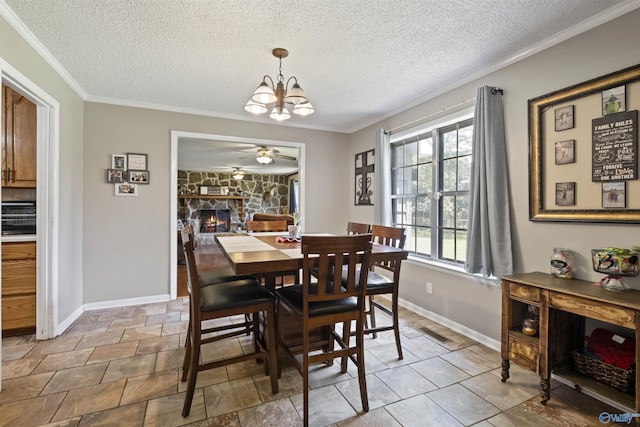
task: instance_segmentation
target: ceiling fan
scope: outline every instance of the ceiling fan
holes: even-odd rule
[[[256,160],[262,164],[269,164],[274,162],[274,158],[277,158],[292,161],[297,161],[296,157],[285,155],[280,153],[277,149],[273,148],[269,148],[265,146],[260,146],[257,150]]]

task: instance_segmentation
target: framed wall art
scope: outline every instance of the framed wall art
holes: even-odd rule
[[[131,183],[140,184],[149,184],[149,171],[143,170],[145,171],[141,171],[129,170],[127,173],[127,181]]]
[[[128,170],[138,170],[143,171],[148,169],[147,164],[147,155],[145,154],[131,153],[127,153],[127,162]]]
[[[354,193],[355,197],[354,201],[355,205],[373,205],[374,183],[374,158],[375,150],[373,149],[355,155],[355,189]]]
[[[106,172],[106,182],[109,183],[121,183],[126,181],[126,172],[122,170],[114,169],[107,169]]]
[[[528,100],[529,144],[529,212],[531,221],[596,222],[621,223],[640,223],[640,180],[638,176],[638,111],[640,107],[640,64]]]
[[[122,170],[126,170],[127,168],[127,159],[125,155],[115,154],[112,155],[111,169]]]
[[[129,196],[129,197],[133,196],[133,197],[137,196],[137,186],[136,184],[124,183],[116,183],[115,186],[115,196]]]

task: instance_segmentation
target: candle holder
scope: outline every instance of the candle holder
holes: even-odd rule
[[[592,249],[592,259],[594,271],[608,275],[594,284],[600,286],[608,290],[615,290],[624,291],[630,288],[622,281],[625,276],[630,277],[637,276],[639,271],[639,254],[634,252],[626,252],[618,250],[606,249]]]

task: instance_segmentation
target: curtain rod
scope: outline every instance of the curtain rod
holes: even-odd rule
[[[477,98],[471,98],[462,101],[454,105],[444,108],[440,110],[414,120],[395,127],[386,131],[385,133],[390,134],[394,131],[427,119],[434,116],[463,105],[470,102],[475,100]],[[498,93],[503,94],[503,90],[499,87],[495,87],[491,89],[491,93],[494,95]]]

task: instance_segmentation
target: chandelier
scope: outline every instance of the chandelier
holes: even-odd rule
[[[267,104],[275,104],[273,109],[270,114],[270,118],[280,121],[286,120],[291,117],[289,112],[285,104],[289,104],[293,105],[292,113],[302,116],[313,114],[315,110],[304,94],[304,92],[299,85],[295,76],[291,76],[286,82],[282,74],[282,59],[287,57],[289,53],[286,49],[280,48],[275,48],[272,52],[275,57],[279,58],[280,65],[276,84],[270,76],[265,75],[262,82],[254,92],[250,99],[244,107],[245,111],[254,114],[262,114],[268,111]],[[293,84],[289,88],[289,83],[293,80]],[[266,82],[269,80],[270,84]]]
[[[233,168],[232,174],[232,178],[237,179],[235,180],[240,180],[244,178],[245,172],[243,171],[239,168]]]

